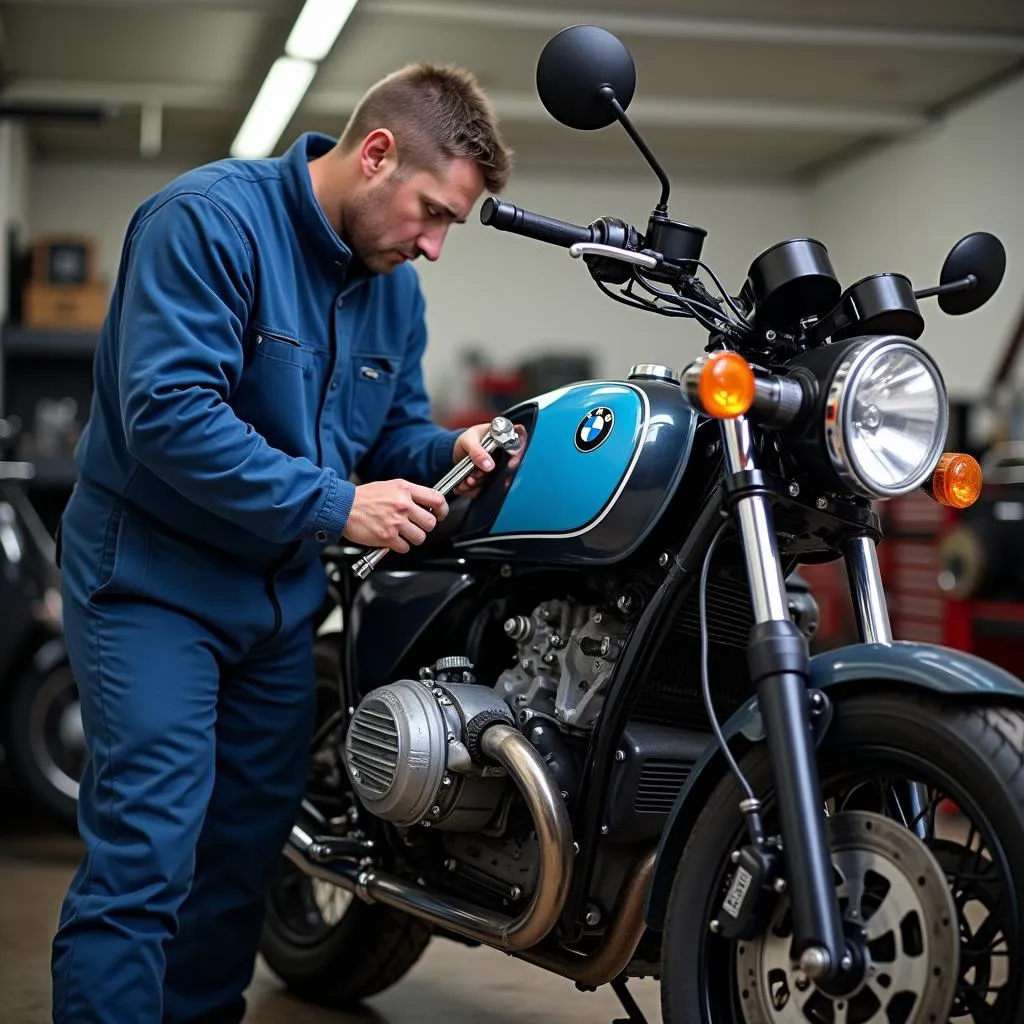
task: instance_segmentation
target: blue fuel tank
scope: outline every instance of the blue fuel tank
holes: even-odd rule
[[[518,405],[505,414],[528,430],[527,449],[518,468],[513,473],[499,468],[469,511],[453,543],[466,557],[565,564],[607,564],[626,558],[651,531],[675,492],[690,457],[698,416],[685,401],[677,382],[657,378],[633,377],[626,381],[591,381],[568,385]]]

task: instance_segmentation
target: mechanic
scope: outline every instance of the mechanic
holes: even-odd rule
[[[421,63],[396,71],[366,92],[339,140],[311,132],[278,158],[221,161],[189,171],[143,203],[129,223],[111,303],[96,352],[92,412],[76,452],[79,475],[58,534],[67,642],[81,696],[89,759],[79,794],[79,823],[86,850],[63,905],[52,955],[53,1018],[58,1024],[240,1021],[258,947],[265,895],[303,794],[314,709],[313,618],[326,596],[322,549],[341,540],[407,553],[447,514],[447,501],[430,486],[467,453],[478,468],[461,489],[474,494],[493,462],[481,445],[486,423],[457,433],[433,425],[420,366],[426,340],[423,299],[412,260],[437,260],[451,224],[464,222],[483,191],[502,191],[512,164],[490,104],[471,72]]]

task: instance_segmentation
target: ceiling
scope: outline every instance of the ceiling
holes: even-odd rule
[[[491,94],[520,170],[615,172],[638,169],[639,157],[620,128],[582,134],[554,123],[535,97],[536,58],[549,37],[570,23],[597,23],[618,34],[631,50],[637,69],[637,90],[629,112],[659,158],[676,174],[789,177],[810,174],[868,146],[919,131],[948,107],[1024,69],[1024,2],[1017,0],[699,0],[361,0],[331,52],[327,55],[279,146],[279,151],[304,129],[338,134],[364,88],[409,60],[452,61],[473,69]],[[188,165],[224,156],[275,57],[280,55],[302,0],[0,0],[0,102],[111,103],[118,111],[103,125],[28,121],[33,152],[45,159],[159,160]]]

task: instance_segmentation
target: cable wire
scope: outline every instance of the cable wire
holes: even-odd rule
[[[708,575],[713,555],[722,536],[731,524],[727,519],[719,527],[712,540],[704,557],[699,584],[699,607],[701,638],[701,674],[703,695],[708,716],[712,729],[732,772],[737,779],[747,799],[756,804],[757,799],[752,788],[740,768],[727,744],[716,717],[712,699],[709,669],[709,640],[707,624],[706,593]]]

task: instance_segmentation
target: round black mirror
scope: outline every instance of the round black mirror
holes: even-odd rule
[[[632,99],[636,81],[635,68],[630,52],[617,37],[602,28],[588,25],[576,25],[562,30],[548,41],[538,59],[536,78],[538,94],[546,110],[560,123],[579,130],[603,129],[617,119],[609,101],[613,96],[624,110]]]
[[[1002,281],[1006,266],[1006,252],[997,236],[984,232],[975,232],[963,238],[954,245],[943,264],[940,277],[940,286],[945,286],[972,276],[977,280],[973,287],[939,294],[938,304],[945,313],[952,315],[960,315],[972,312],[979,308],[993,296]]]

